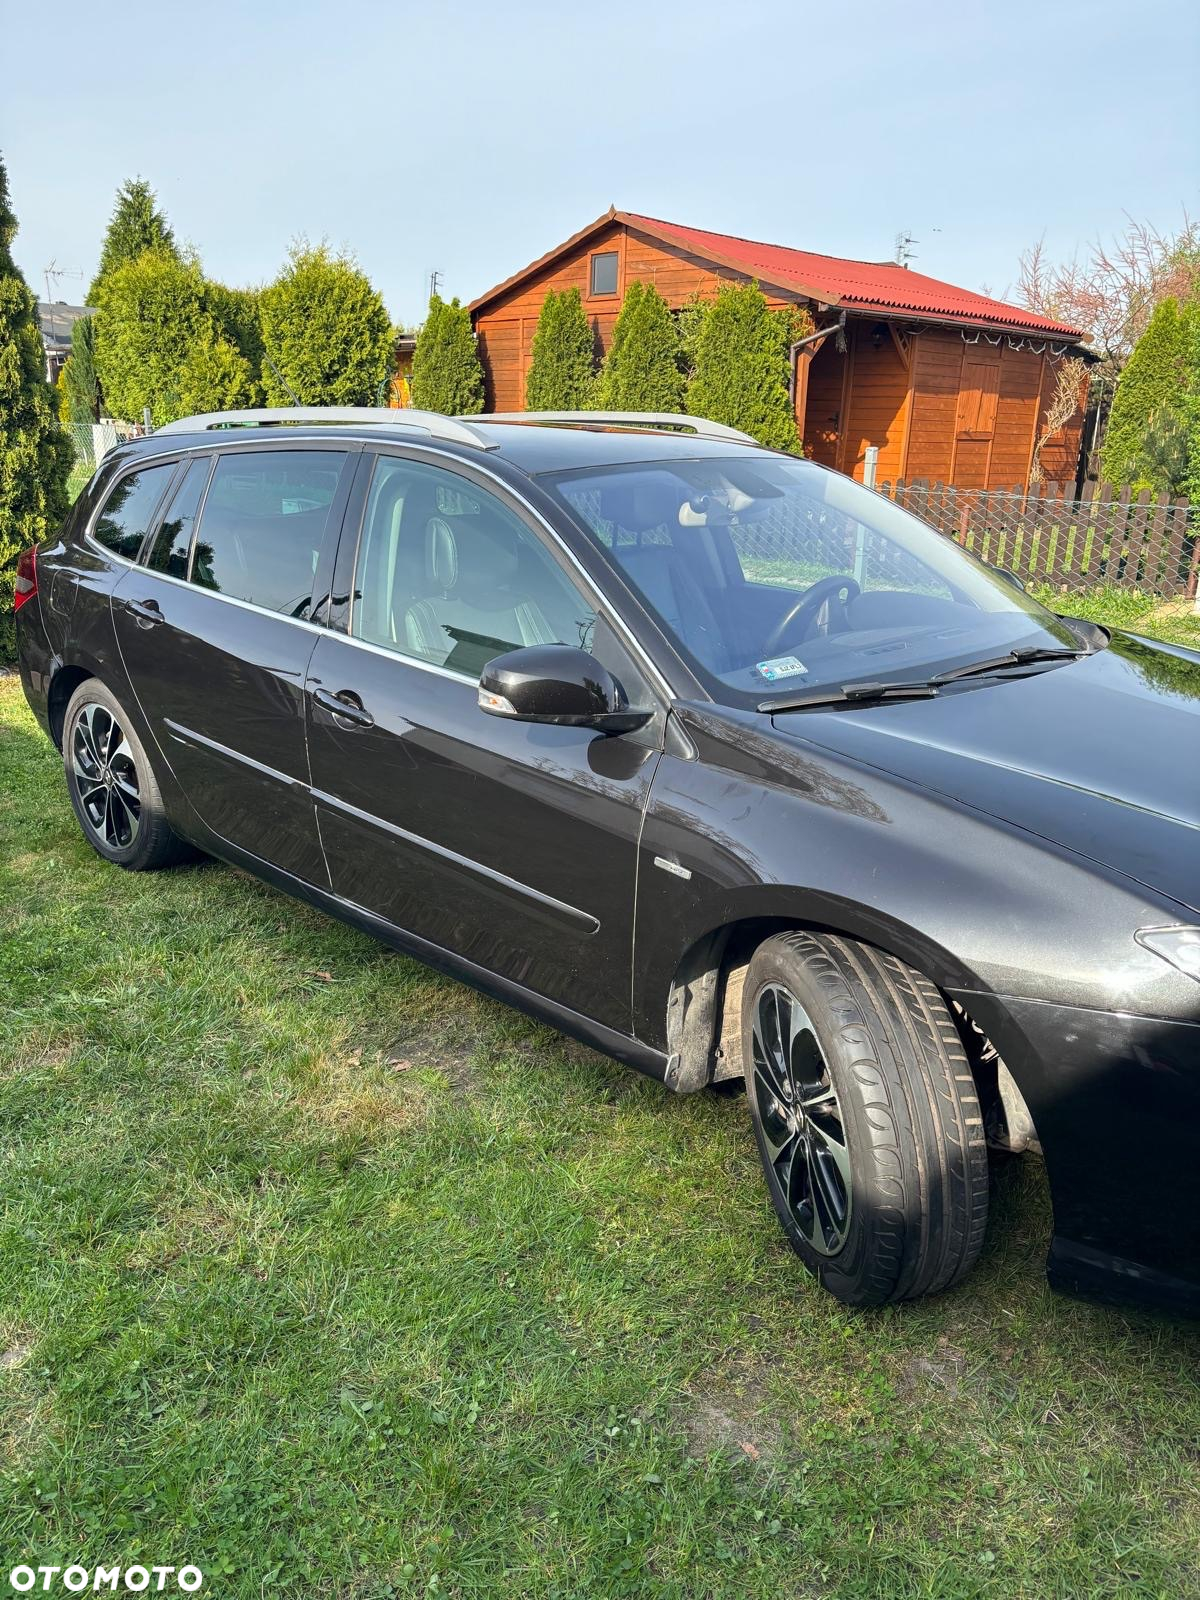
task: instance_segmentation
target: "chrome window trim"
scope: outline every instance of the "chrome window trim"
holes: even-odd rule
[[[369,449],[376,458],[385,455],[446,467],[469,482],[476,476],[488,479],[512,498],[548,539],[555,554],[565,560],[582,581],[587,592],[596,594],[606,619],[633,655],[666,709],[681,696],[651,658],[613,602],[546,518],[519,490],[484,464],[437,451],[435,446],[347,434],[346,440]],[[236,443],[210,441],[182,450],[178,448],[134,460],[113,481],[103,499],[90,515],[82,540],[97,553],[161,581],[179,584],[190,591],[207,594],[211,598],[343,640],[460,682],[476,684],[476,679],[350,635],[321,623],[293,617],[159,572],[110,550],[93,538],[93,529],[114,488],[127,474],[164,461],[182,461],[209,453],[224,454],[235,448],[303,448],[296,440],[285,443],[273,436],[270,441],[252,441],[242,436]],[[327,448],[335,447],[335,437],[314,442]],[[346,537],[347,531],[344,521],[339,537]],[[362,525],[354,535],[357,544]]]
[[[132,567],[143,567],[143,563],[131,560],[102,544],[95,536],[95,527],[118,485],[126,478],[147,467],[167,463],[181,464],[185,458],[191,458],[204,452],[201,448],[188,451],[175,450],[137,458],[115,476],[101,499],[90,514],[81,540],[98,553]],[[170,487],[169,483],[160,498],[161,505]]]
[[[388,660],[412,667],[464,684],[473,689],[478,687],[478,678],[442,666],[405,653],[395,648],[391,648],[317,624],[332,639],[378,655]]]
[[[179,586],[191,593],[206,596],[213,600],[249,611],[255,614],[300,627],[319,634],[325,634],[329,632],[325,625],[279,612],[216,590],[209,589],[185,579],[181,579],[148,567],[144,563],[130,562],[126,557],[113,556],[116,560],[136,571],[142,572],[154,580]],[[114,555],[101,546],[106,555]]]

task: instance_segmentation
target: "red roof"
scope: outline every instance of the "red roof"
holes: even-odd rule
[[[543,256],[472,302],[469,309],[474,312],[522,279],[542,269],[597,230],[616,221],[724,267],[806,298],[867,314],[901,315],[926,321],[945,321],[1005,329],[1071,341],[1086,337],[1083,331],[1045,318],[1037,314],[906,269],[895,262],[865,262],[819,254],[684,226],[613,209]]]
[[[1054,322],[1037,314],[912,271],[894,262],[867,262],[824,255],[687,227],[627,212],[622,215],[627,224],[674,240],[695,254],[737,264],[759,278],[782,287],[792,287],[845,307],[883,314],[893,312],[1003,326],[1074,339],[1083,338],[1083,331]]]

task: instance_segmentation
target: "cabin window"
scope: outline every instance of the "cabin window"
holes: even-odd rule
[[[616,251],[594,254],[591,258],[591,283],[590,292],[592,296],[616,295],[617,291],[618,256]]]
[[[999,363],[994,361],[980,361],[969,359],[964,360],[957,411],[956,432],[958,438],[986,440],[991,438],[994,430],[998,395]]]

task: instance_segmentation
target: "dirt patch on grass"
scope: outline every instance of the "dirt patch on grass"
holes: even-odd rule
[[[779,1455],[783,1441],[777,1420],[771,1415],[765,1389],[765,1373],[756,1366],[699,1375],[689,1385],[679,1411],[679,1421],[687,1438],[689,1455],[699,1459],[718,1451],[730,1458],[769,1463]]]
[[[325,1053],[317,1061],[298,1102],[304,1114],[327,1128],[340,1134],[366,1135],[404,1130],[423,1120],[427,1099],[420,1085],[383,1056],[365,1053],[360,1046],[345,1051]]]
[[[53,1072],[66,1065],[72,1060],[80,1046],[81,1038],[76,1032],[69,1032],[43,1039],[30,1039],[14,1049],[5,1059],[0,1059],[0,1078],[45,1071]]]
[[[44,1437],[47,1424],[48,1402],[36,1393],[30,1359],[35,1346],[34,1334],[28,1329],[0,1326],[0,1460],[15,1465],[28,1460],[35,1441]]]
[[[387,1045],[383,1053],[383,1064],[390,1073],[401,1075],[417,1070],[434,1070],[444,1077],[452,1090],[459,1094],[468,1094],[479,1088],[480,1074],[473,1061],[482,1042],[477,1022],[468,1015],[447,1026],[433,1026],[417,1023],[401,1032]]]
[[[955,1398],[969,1377],[966,1353],[941,1337],[931,1353],[914,1355],[903,1363],[896,1384],[897,1395],[902,1399],[921,1400],[937,1390]]]

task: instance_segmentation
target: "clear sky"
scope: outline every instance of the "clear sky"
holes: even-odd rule
[[[1043,234],[1057,257],[1121,227],[1126,212],[1167,229],[1200,210],[1200,5],[1190,0],[1054,0],[768,3],[763,0],[493,0],[489,1],[258,0],[248,4],[0,0],[0,33],[6,65],[0,139],[20,228],[15,255],[40,296],[48,262],[84,275],[59,279],[54,298],[79,300],[93,270],[117,185],[139,173],[152,183],[180,241],[195,245],[209,274],[237,286],[270,280],[298,234],[351,249],[401,321],[420,319],[435,267],[445,292],[468,300],[565,238],[611,205],[701,227],[862,259],[890,259],[898,230],[913,234],[916,269],[1001,295],[1014,280],[1020,250]]]

